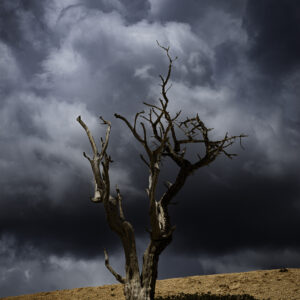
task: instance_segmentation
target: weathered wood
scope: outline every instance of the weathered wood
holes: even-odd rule
[[[140,156],[148,169],[149,175],[149,181],[146,190],[149,201],[150,235],[150,241],[143,255],[143,265],[140,273],[136,249],[136,244],[133,226],[125,217],[122,206],[122,199],[120,190],[116,186],[116,196],[111,195],[109,172],[109,165],[112,161],[107,152],[111,127],[111,123],[100,118],[107,127],[105,139],[101,139],[101,151],[99,151],[88,127],[79,116],[77,120],[86,132],[93,152],[93,159],[84,152],[84,156],[90,161],[95,181],[95,194],[91,201],[103,204],[108,225],[119,237],[122,243],[125,256],[125,278],[117,273],[110,265],[107,253],[105,249],[105,265],[115,278],[124,285],[125,300],[154,300],[155,286],[157,278],[159,257],[162,252],[171,242],[175,226],[171,225],[168,208],[174,198],[183,187],[188,177],[196,170],[211,163],[222,153],[230,159],[235,155],[224,150],[233,144],[236,139],[243,139],[246,135],[233,136],[229,137],[227,133],[223,139],[214,141],[209,138],[209,130],[197,115],[182,122],[177,121],[181,111],[172,116],[168,111],[168,105],[169,101],[167,93],[170,88],[169,81],[171,76],[173,63],[177,58],[173,59],[169,53],[169,47],[164,47],[157,43],[166,53],[169,63],[166,77],[160,75],[162,100],[161,98],[158,105],[144,103],[150,110],[146,117],[144,111],[138,112],[135,116],[133,126],[123,115],[115,114],[116,118],[122,120],[129,129],[135,138],[143,147],[148,157]],[[157,186],[161,169],[161,160],[167,157],[176,163],[179,169],[174,182],[168,182],[164,194],[157,199]],[[198,160],[193,163],[185,158],[186,147],[194,143],[203,145],[205,152],[204,156],[197,155]],[[138,132],[137,123],[140,117],[150,124],[152,132],[148,135],[145,123],[139,122],[141,134]],[[185,138],[178,138],[177,129],[184,133]],[[152,136],[155,141],[155,147],[150,147],[150,140]]]

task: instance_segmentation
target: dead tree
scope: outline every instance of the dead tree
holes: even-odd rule
[[[120,276],[111,266],[105,249],[105,265],[118,281],[124,285],[124,293],[126,300],[153,300],[154,296],[157,277],[159,256],[162,252],[171,242],[175,226],[171,225],[168,208],[174,198],[184,185],[187,179],[194,171],[211,163],[222,153],[230,159],[237,154],[227,153],[227,148],[233,144],[236,139],[240,140],[246,135],[230,136],[226,135],[220,140],[211,140],[209,136],[209,130],[197,115],[178,122],[181,111],[172,116],[168,109],[169,99],[167,95],[173,64],[177,57],[173,59],[169,53],[169,49],[158,44],[165,52],[169,62],[167,76],[160,75],[161,85],[161,97],[158,104],[143,103],[148,109],[147,113],[143,111],[137,113],[132,124],[123,115],[115,114],[116,118],[122,120],[127,126],[136,140],[143,146],[146,156],[140,155],[149,172],[149,184],[146,190],[149,201],[150,233],[150,241],[143,255],[143,263],[141,271],[139,268],[134,231],[133,227],[123,213],[121,192],[117,186],[114,197],[111,193],[109,170],[109,166],[112,161],[107,152],[111,128],[111,123],[99,117],[107,127],[105,139],[101,139],[101,150],[99,151],[95,141],[88,127],[79,116],[77,120],[84,129],[89,139],[93,153],[93,158],[84,153],[84,157],[90,162],[95,182],[95,194],[91,200],[96,203],[103,203],[104,209],[109,227],[118,235],[122,243],[125,256],[125,277]],[[166,191],[157,199],[156,191],[162,164],[161,163],[164,158],[170,158],[178,167],[178,171],[175,181],[166,183]],[[186,156],[187,147],[195,143],[202,145],[204,155],[197,154],[197,160],[192,163]]]

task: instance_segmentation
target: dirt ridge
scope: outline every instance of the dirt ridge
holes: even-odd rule
[[[248,294],[253,296],[258,299],[283,300],[300,300],[300,268],[283,268],[285,269],[262,270],[238,273],[230,273],[210,275],[191,276],[187,277],[157,280],[156,295],[161,296],[175,295],[181,292],[186,293],[207,293],[225,295],[229,294],[234,295]],[[122,285],[118,284],[112,285],[106,285],[95,287],[85,287],[68,290],[60,290],[49,292],[44,292],[33,294],[0,298],[2,300],[82,300],[90,300],[94,299],[113,300],[124,300]]]

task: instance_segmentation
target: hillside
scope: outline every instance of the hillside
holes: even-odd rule
[[[258,299],[285,300],[300,300],[300,269],[285,269],[265,270],[237,273],[210,275],[197,276],[159,280],[157,284],[156,292],[158,296],[162,296],[173,295],[181,292],[190,293],[196,293],[227,294],[237,295],[240,294],[248,294],[253,296]],[[115,284],[113,285],[107,285],[96,287],[89,287],[39,293],[31,295],[27,295],[1,298],[3,300],[68,300],[72,299],[85,300],[97,299],[110,300],[124,300],[121,284]]]

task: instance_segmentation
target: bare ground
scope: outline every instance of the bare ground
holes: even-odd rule
[[[208,275],[161,280],[157,281],[156,296],[163,296],[172,295],[182,293],[207,293],[224,295],[229,294],[235,295],[242,294],[248,294],[253,296],[258,299],[285,300],[300,300],[300,268],[290,268],[286,269],[264,270],[239,273]],[[124,300],[122,286],[118,284],[95,287],[78,288],[70,290],[62,290],[49,292],[45,292],[29,295],[1,298],[3,300],[88,300],[96,299],[111,300]]]

